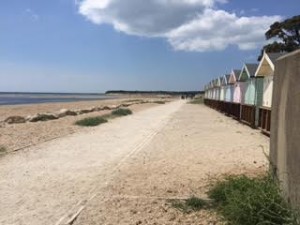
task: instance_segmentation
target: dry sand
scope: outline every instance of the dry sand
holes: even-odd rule
[[[109,224],[113,225],[158,224],[222,224],[214,213],[206,210],[189,214],[185,214],[171,207],[169,199],[183,199],[193,196],[204,197],[211,179],[220,176],[225,173],[234,174],[246,173],[255,174],[264,172],[267,167],[267,160],[261,148],[268,149],[269,143],[268,138],[260,134],[258,130],[253,130],[202,105],[185,104],[185,101],[176,101],[168,104],[150,108],[139,112],[131,116],[114,120],[106,124],[55,140],[0,158],[0,190],[1,200],[0,224],[28,224],[32,225],[49,224],[67,224],[71,222],[76,225]]]
[[[44,122],[17,124],[0,124],[0,146],[4,146],[9,152],[21,149],[33,145],[57,138],[83,130],[87,128],[75,126],[74,124],[77,120],[92,116],[100,116],[111,112],[108,110],[80,115],[75,117],[71,116],[66,117],[55,120]],[[131,103],[135,100],[153,101],[158,99],[150,98],[119,98],[121,99],[93,101],[87,101],[63,103],[50,103],[30,105],[0,106],[0,121],[4,121],[8,116],[21,116],[25,117],[30,115],[34,115],[38,113],[47,113],[45,112],[54,113],[64,109],[74,110],[77,109],[86,109],[95,106],[99,107],[103,106],[116,105],[123,103]],[[128,107],[135,112],[154,106],[158,104],[139,104]]]

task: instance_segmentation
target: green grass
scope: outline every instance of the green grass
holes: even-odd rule
[[[140,102],[142,100],[138,99],[131,99],[129,100],[124,101],[126,102]]]
[[[108,122],[108,120],[113,119],[117,117],[125,116],[128,115],[132,114],[132,111],[130,109],[126,109],[121,108],[119,109],[113,110],[111,114],[107,114],[102,116],[92,117],[87,118],[77,121],[75,124],[79,126],[84,126],[91,127],[100,125],[100,124]]]
[[[171,205],[172,207],[177,209],[185,213],[190,213],[194,211],[198,211],[202,209],[207,207],[208,205],[207,201],[204,200],[196,197],[191,197],[191,198],[184,200],[170,200]]]
[[[204,99],[202,97],[198,97],[194,99],[189,102],[191,104],[203,104],[204,103]]]
[[[251,178],[244,176],[227,176],[224,180],[216,182],[208,193],[209,197],[214,201],[219,213],[220,213],[229,224],[234,225],[252,225],[259,224],[261,225],[265,224],[280,225],[298,225],[300,221],[297,221],[296,215],[291,209],[286,201],[282,198],[280,189],[277,183],[269,176],[255,178]]]
[[[111,115],[114,116],[118,116],[116,117],[122,116],[126,116],[132,114],[132,111],[129,109],[120,108],[118,109],[117,109],[113,111],[112,111]]]
[[[91,127],[100,125],[100,124],[108,122],[108,120],[102,116],[98,116],[96,117],[91,117],[80,120],[75,123],[76,125],[80,126],[84,126]]]

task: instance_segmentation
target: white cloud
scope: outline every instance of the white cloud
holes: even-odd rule
[[[252,49],[256,48],[264,42],[264,34],[269,25],[275,21],[280,20],[281,16],[242,17],[240,17],[234,13],[230,13],[223,10],[216,9],[217,3],[226,3],[226,0],[149,0],[145,1],[137,0],[84,0],[78,3],[79,7],[79,12],[89,20],[96,24],[110,24],[117,30],[132,35],[151,37],[161,37],[167,39],[174,49],[188,51],[203,51],[222,50],[231,45],[236,45],[239,49],[244,50]]]

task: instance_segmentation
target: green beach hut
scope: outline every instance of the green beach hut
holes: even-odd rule
[[[242,93],[243,99],[241,99],[242,104],[241,105],[241,121],[253,127],[258,127],[259,108],[262,104],[263,90],[263,81],[262,77],[255,77],[255,74],[258,67],[258,64],[253,64],[245,63],[239,77],[240,82],[245,82],[244,85],[245,85],[244,89],[244,93]]]

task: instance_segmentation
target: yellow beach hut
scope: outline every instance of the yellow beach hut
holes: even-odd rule
[[[261,130],[265,133],[268,134],[270,133],[271,111],[272,104],[273,86],[273,78],[275,67],[275,63],[278,58],[284,55],[284,53],[267,53],[265,52],[260,62],[255,74],[255,77],[262,77],[263,79],[263,93],[262,104],[259,109],[259,121],[258,125]]]

